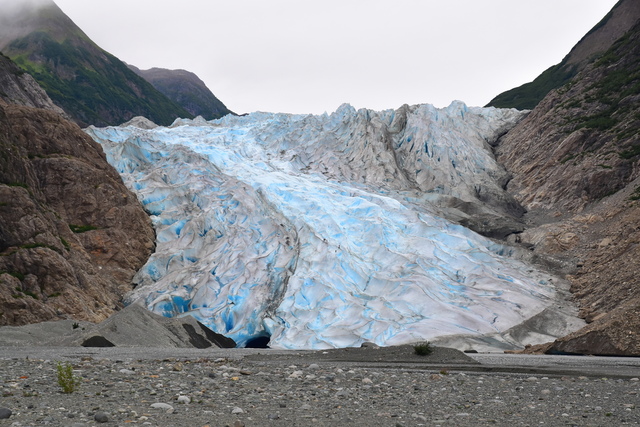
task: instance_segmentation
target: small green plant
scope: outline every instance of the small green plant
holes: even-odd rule
[[[57,362],[57,378],[58,384],[62,389],[63,393],[70,394],[77,390],[81,380],[73,375],[73,366],[69,363],[65,363]]]
[[[60,237],[60,240],[64,247],[68,250],[69,250],[71,246],[64,238]]]
[[[97,227],[89,225],[79,225],[69,224],[69,227],[73,233],[83,233],[89,231],[98,229],[97,228]]]
[[[0,275],[5,274],[7,274],[16,278],[21,281],[22,281],[25,279],[25,275],[19,272],[17,272],[13,271],[13,272],[6,271],[2,270],[4,271],[0,271]]]
[[[636,144],[627,149],[622,151],[618,153],[621,158],[626,159],[630,159],[639,155],[640,155],[640,144]]]
[[[571,154],[560,160],[561,165],[562,164],[564,164],[570,160],[574,159],[577,155],[575,154]]]
[[[10,187],[21,187],[27,189],[29,188],[26,184],[17,182],[13,182],[5,184]]]
[[[24,295],[32,297],[34,299],[39,299],[38,296],[34,293],[27,290],[23,290],[19,287],[16,287],[15,290],[20,293],[13,296],[15,297],[22,298],[23,296]]]
[[[26,249],[31,249],[47,247],[49,246],[44,244],[38,243],[28,243],[30,244],[25,244],[20,246],[21,248]]]
[[[424,342],[422,343],[416,344],[414,347],[415,354],[416,354],[420,356],[426,356],[432,353],[433,349],[429,343],[430,342]]]

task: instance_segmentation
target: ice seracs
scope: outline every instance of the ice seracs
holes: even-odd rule
[[[470,108],[459,102],[441,110],[426,104],[379,112],[343,106],[330,116],[254,113],[244,117],[230,116],[212,122],[182,120],[169,128],[142,129],[134,126],[87,129],[88,133],[101,143],[109,160],[151,214],[157,234],[157,250],[136,277],[138,285],[127,299],[165,316],[189,314],[216,331],[232,338],[241,346],[268,336],[271,347],[305,349],[356,346],[366,341],[382,345],[398,344],[453,334],[484,334],[503,331],[544,310],[555,299],[555,290],[547,275],[508,256],[509,249],[443,218],[433,198],[442,195],[469,203],[488,204],[497,212],[511,212],[517,204],[501,189],[507,173],[495,162],[488,145],[523,116],[516,110]]]

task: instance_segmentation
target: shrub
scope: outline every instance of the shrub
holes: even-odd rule
[[[416,344],[414,347],[415,354],[416,354],[420,356],[426,356],[432,353],[433,349],[429,343],[430,342],[424,342],[422,343]]]
[[[65,363],[57,362],[57,378],[58,384],[62,389],[63,393],[69,394],[74,392],[78,387],[80,383],[80,379],[73,375],[73,366],[69,363]]]

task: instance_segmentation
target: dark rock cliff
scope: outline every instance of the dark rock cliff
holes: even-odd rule
[[[102,321],[121,306],[121,297],[131,289],[131,278],[144,263],[154,248],[154,234],[148,217],[133,194],[127,190],[116,171],[108,164],[101,148],[76,125],[63,118],[42,90],[3,59],[0,66],[0,163],[0,325],[19,325],[60,318],[70,318],[94,321]],[[54,111],[7,103],[5,99],[50,108]]]

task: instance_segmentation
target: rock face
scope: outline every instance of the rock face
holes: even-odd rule
[[[640,124],[640,9],[637,2],[621,1],[612,12],[624,7],[631,14],[624,17],[636,23],[605,52],[594,59],[567,84],[549,93],[528,116],[497,143],[496,158],[514,175],[507,188],[528,210],[529,229],[512,239],[521,242],[565,272],[572,284],[572,291],[581,307],[581,316],[591,323],[580,332],[558,341],[550,351],[575,353],[640,355],[639,313],[640,295],[640,278],[638,271],[640,232],[640,144],[638,140]],[[597,30],[608,34],[607,23]]]
[[[10,104],[16,104],[30,107],[47,109],[55,112],[62,116],[67,117],[65,112],[53,102],[31,75],[25,72],[18,67],[7,57],[0,53],[0,99]]]
[[[0,325],[18,325],[68,317],[93,321],[102,321],[120,307],[122,296],[131,289],[131,277],[144,263],[154,248],[154,234],[148,218],[133,194],[126,189],[117,173],[108,164],[100,147],[76,125],[66,120],[54,111],[9,104],[0,100]],[[50,101],[42,98],[42,91],[32,90],[29,79],[21,78],[16,81],[28,83],[17,88],[5,74],[0,81],[9,83],[9,89],[35,104],[50,105]],[[7,93],[4,85],[0,91]]]
[[[207,120],[211,120],[220,118],[228,114],[233,114],[206,86],[204,82],[194,73],[184,70],[171,70],[159,68],[154,68],[147,70],[141,70],[134,66],[128,65],[131,70],[152,84],[155,88],[194,116],[201,116]]]

